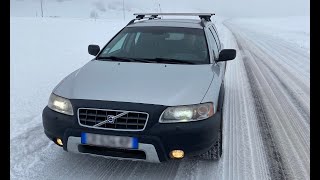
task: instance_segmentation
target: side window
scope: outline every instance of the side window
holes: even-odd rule
[[[141,33],[139,31],[136,35],[135,39],[135,43],[136,45],[139,38]]]
[[[211,32],[208,31],[208,40],[210,41],[209,43],[211,44],[211,48],[214,48],[212,49],[211,50],[211,51],[213,50],[214,55],[215,59],[217,59],[219,55],[219,49],[213,36]]]
[[[114,47],[109,50],[107,54],[109,54],[120,49],[121,49],[128,34],[127,34],[121,38],[114,46]]]
[[[219,50],[221,50],[221,46],[220,41],[218,37],[216,28],[213,26],[209,27],[209,28],[215,39],[218,46]]]

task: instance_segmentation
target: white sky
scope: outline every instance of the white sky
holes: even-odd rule
[[[160,2],[162,12],[215,12],[216,15],[230,17],[280,17],[293,16],[310,15],[310,0],[124,0],[126,9],[142,11],[144,12],[149,11],[156,11]],[[87,16],[91,10],[95,8],[94,3],[100,1],[108,8],[117,6],[118,10],[122,8],[122,0],[43,0],[46,12],[51,12],[51,15],[56,14],[62,16],[78,16],[83,15]],[[40,0],[10,0],[11,5],[10,10],[12,15],[24,16],[25,13],[28,16],[35,16],[36,13],[40,14]]]
[[[289,16],[310,15],[310,0],[195,0],[191,1],[185,0],[156,0],[161,3],[162,9],[172,9],[172,3],[174,3],[174,7],[178,9],[178,7],[182,9],[185,7],[194,7],[204,10],[217,12],[215,13],[218,15],[235,17],[250,16],[262,16],[266,17],[275,16]]]

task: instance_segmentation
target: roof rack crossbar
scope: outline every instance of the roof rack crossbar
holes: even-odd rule
[[[151,15],[149,16],[156,15],[171,16],[208,16],[212,17],[211,16],[216,14],[213,13],[134,13],[134,15]]]
[[[133,23],[134,23],[135,20],[148,19],[150,20],[155,19],[159,19],[161,18],[157,16],[198,16],[201,20],[201,24],[204,28],[205,26],[205,22],[207,21],[211,21],[211,16],[216,15],[213,13],[134,13],[133,15],[137,16],[136,17],[136,18],[130,21],[127,25],[127,26]]]
[[[212,21],[210,20],[211,16],[216,15],[213,13],[135,13],[133,14],[137,16],[137,17],[149,15],[150,17],[154,17],[155,18],[159,16],[199,16],[200,19],[204,18],[207,21]]]

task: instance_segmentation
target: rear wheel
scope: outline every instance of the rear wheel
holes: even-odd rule
[[[218,104],[218,111],[222,112],[221,113],[221,119],[220,128],[218,134],[218,138],[214,145],[206,152],[198,156],[202,159],[211,160],[219,160],[222,155],[222,138],[223,120],[223,111],[224,93],[224,83],[222,83],[220,90]]]

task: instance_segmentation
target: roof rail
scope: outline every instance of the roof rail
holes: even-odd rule
[[[130,21],[127,25],[133,24],[135,20],[147,19],[151,20],[152,19],[159,19],[161,18],[157,16],[199,16],[199,17],[201,20],[201,24],[204,28],[206,20],[207,21],[211,21],[211,19],[210,19],[212,15],[216,15],[213,13],[134,13],[133,15],[137,16],[136,17],[136,18]]]

